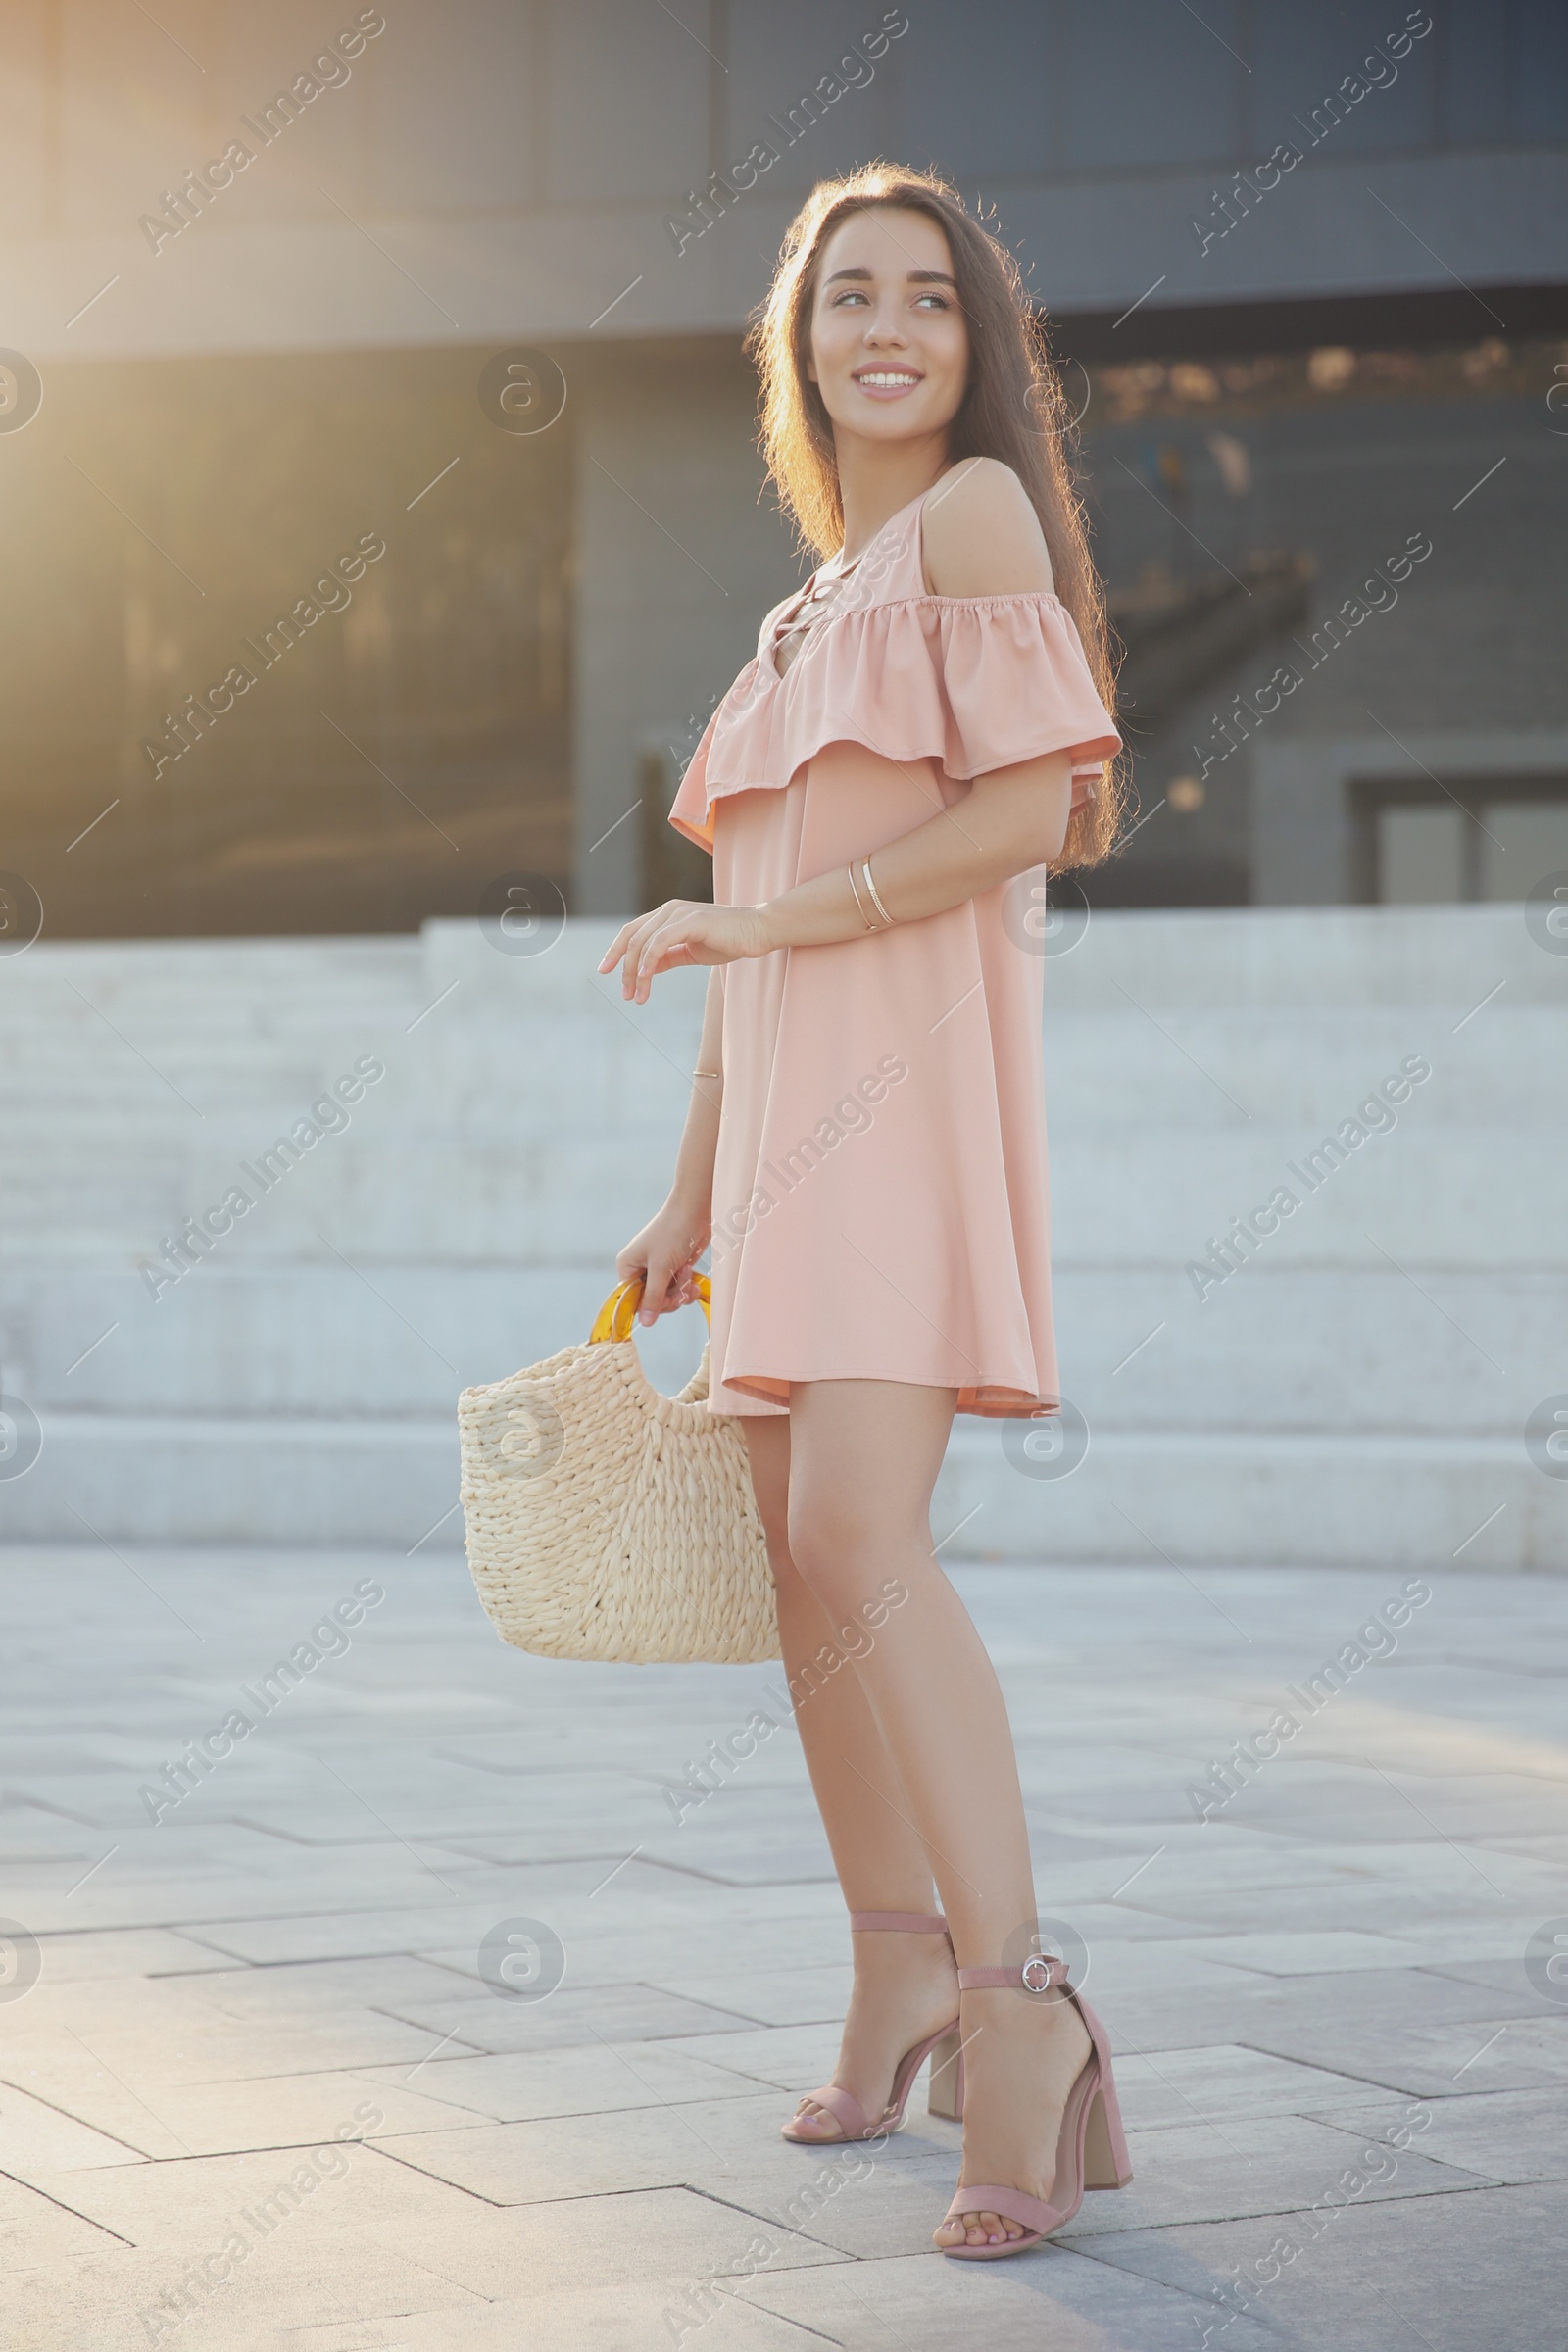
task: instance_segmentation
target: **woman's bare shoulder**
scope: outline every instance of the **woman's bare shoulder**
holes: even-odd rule
[[[926,584],[932,594],[964,598],[1053,591],[1054,583],[1049,554],[1036,511],[1015,470],[999,460],[983,457],[964,462],[934,489],[923,506],[921,520]]]

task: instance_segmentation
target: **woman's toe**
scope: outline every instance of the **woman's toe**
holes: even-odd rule
[[[837,2120],[825,2110],[808,2101],[804,2101],[792,2121],[792,2128],[802,2136],[817,2140],[831,2140],[842,2136],[842,2130]]]
[[[945,2250],[951,2246],[998,2246],[1004,2240],[1027,2234],[1020,2221],[1008,2221],[1005,2213],[954,2213],[936,2229],[936,2244]]]
[[[935,2241],[943,2251],[960,2245],[985,2246],[1018,2238],[1026,2233],[1021,2225],[991,2212],[979,2211],[953,2216],[942,2223],[934,2234]]]

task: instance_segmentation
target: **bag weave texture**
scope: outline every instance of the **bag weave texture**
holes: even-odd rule
[[[481,1602],[503,1640],[537,1654],[596,1661],[751,1663],[779,1657],[774,1587],[738,1420],[709,1411],[710,1351],[678,1396],[666,1396],[650,1383],[629,1338],[574,1345],[497,1384],[466,1390],[459,1398],[463,1505],[468,1562]]]

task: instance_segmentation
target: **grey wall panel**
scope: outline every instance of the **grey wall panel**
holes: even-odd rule
[[[376,210],[397,216],[419,210],[456,211],[523,208],[532,200],[543,156],[545,47],[534,31],[536,12],[525,0],[470,0],[458,16],[409,9],[390,18],[372,73],[364,76],[371,94],[369,145],[363,183],[366,200]]]
[[[1134,170],[1234,154],[1241,141],[1240,108],[1247,68],[1225,46],[1241,47],[1240,6],[1204,7],[1203,18],[1220,34],[1218,39],[1189,10],[1167,7],[1162,0],[1120,0],[1115,8],[1073,7],[1062,12],[1060,58],[1067,84],[1063,154],[1069,167],[1102,172],[1111,167]]]
[[[995,5],[970,13],[933,11],[919,16],[906,43],[892,148],[900,158],[920,166],[928,164],[993,194],[999,179],[1032,176],[1066,164],[1065,127],[1069,97],[1057,21],[1061,12],[1044,0],[995,0]]]
[[[1517,0],[1517,26],[1514,71],[1515,101],[1511,130],[1522,141],[1556,142],[1568,137],[1568,13],[1559,0]]]
[[[1568,278],[1568,217],[1559,169],[1568,137],[1568,11],[1559,0],[1457,0],[1410,49],[1392,87],[1367,93],[1228,236],[1201,244],[1216,186],[1258,162],[1406,19],[1401,0],[1357,0],[1354,8],[1141,0],[923,0],[861,87],[845,89],[810,126],[771,131],[888,13],[874,0],[401,0],[340,89],[327,90],[177,237],[153,254],[138,218],[299,73],[355,8],[323,18],[305,0],[261,12],[220,0],[168,29],[122,0],[21,1],[0,15],[0,120],[7,150],[8,339],[31,356],[276,350],[585,332],[605,313],[605,338],[737,330],[761,293],[783,229],[810,182],[885,152],[940,165],[997,215],[1051,303],[1113,314],[1156,288],[1162,304]],[[679,257],[669,227],[711,169],[727,170],[766,137],[783,147],[777,163]]]
[[[574,0],[550,9],[547,70],[550,89],[548,189],[551,205],[597,209],[627,201],[656,204],[707,173],[710,139],[709,59],[667,9],[626,7],[625,0]],[[695,5],[686,12],[700,21],[707,12]]]
[[[1499,11],[1495,0],[1451,0],[1445,10],[1438,51],[1437,136],[1444,145],[1471,145],[1508,139],[1514,132],[1517,111],[1516,50],[1498,36]]]
[[[803,196],[816,179],[856,169],[895,143],[901,91],[936,71],[934,11],[908,20],[909,30],[889,39],[881,55],[867,54],[862,42],[892,12],[873,0],[846,6],[843,0],[800,0],[786,11],[761,0],[742,0],[727,11],[729,71],[724,83],[725,162],[743,159],[757,142],[769,142],[780,156],[765,178],[768,189]],[[841,97],[816,96],[821,118],[811,122],[811,108],[801,103],[826,79],[844,90]]]
[[[755,379],[735,349],[706,344],[640,355],[624,369],[597,351],[567,360],[573,381],[578,544],[574,642],[575,910],[621,914],[636,903],[640,817],[625,815],[639,796],[639,750],[693,739],[755,648],[762,615],[805,574],[763,485],[761,464],[754,448]]]
[[[1310,152],[1314,138],[1325,152],[1384,152],[1425,148],[1436,136],[1435,95],[1447,22],[1444,12],[1410,11],[1396,0],[1356,0],[1356,5],[1332,9],[1267,6],[1255,11],[1253,65],[1259,155],[1268,153],[1277,141],[1290,140]],[[1428,14],[1433,30],[1412,40],[1403,57],[1388,57],[1387,39],[1401,34],[1407,16]],[[1497,11],[1493,10],[1491,48],[1501,48]],[[1367,93],[1355,98],[1355,85]]]

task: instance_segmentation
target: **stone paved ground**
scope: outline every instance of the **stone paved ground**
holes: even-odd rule
[[[1045,1910],[1088,1946],[1088,1989],[1113,2029],[1137,2180],[1089,2205],[1053,2247],[999,2267],[953,2266],[924,2250],[956,2178],[957,2130],[919,2114],[898,2139],[852,2162],[781,2143],[776,2124],[831,2064],[846,1984],[846,1930],[792,1731],[779,1732],[678,1823],[666,1787],[769,1700],[777,1669],[612,1670],[536,1661],[499,1645],[451,1556],[125,1554],[4,1555],[7,1821],[1,1908],[27,1931],[0,1952],[0,2218],[12,2344],[98,2352],[142,2345],[529,2352],[779,2352],[824,2344],[903,2352],[1192,2352],[1295,2345],[1348,2352],[1494,2352],[1563,2345],[1568,2197],[1568,1990],[1524,1957],[1537,1930],[1568,1927],[1568,1582],[1446,1573],[1392,1639],[1204,1823],[1186,1792],[1234,1742],[1259,1732],[1404,1584],[1403,1574],[973,1569],[956,1574],[999,1656],[1018,1729]],[[489,1990],[477,1955],[491,1930],[520,1917],[561,1938],[564,1980],[537,2001]],[[385,1597],[263,1717],[257,1681],[368,1578]],[[258,1726],[154,1824],[140,1790],[237,1707]]]

